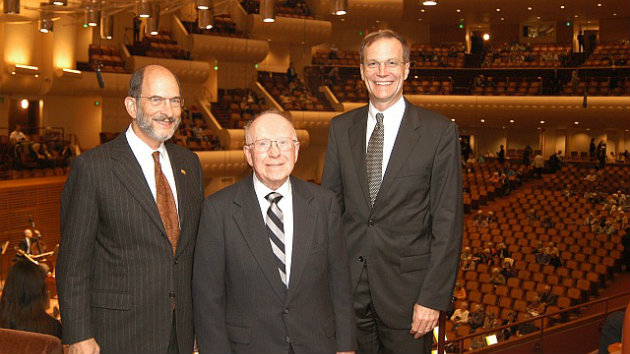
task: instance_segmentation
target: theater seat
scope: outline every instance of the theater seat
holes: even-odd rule
[[[3,343],[0,347],[0,354],[23,354],[27,353],[32,354],[61,354],[63,353],[61,341],[56,337],[50,335],[6,329],[0,329],[0,343]]]

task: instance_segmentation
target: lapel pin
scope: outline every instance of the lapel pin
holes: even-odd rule
[[[184,169],[180,169],[181,174],[186,175],[186,171]]]

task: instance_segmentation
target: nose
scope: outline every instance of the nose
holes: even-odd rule
[[[387,73],[386,66],[384,62],[379,62],[378,64],[378,68],[377,72],[379,76],[383,76],[387,75]]]
[[[173,116],[173,112],[177,107],[178,106],[174,106],[168,99],[166,100],[164,100],[162,105],[161,108],[162,113],[163,113],[169,117],[169,118]]]
[[[276,157],[280,155],[280,149],[276,141],[272,141],[268,152],[268,156]]]

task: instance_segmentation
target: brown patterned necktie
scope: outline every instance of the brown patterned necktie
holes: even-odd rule
[[[159,213],[168,237],[173,249],[173,254],[175,254],[180,231],[179,226],[177,210],[172,191],[168,182],[161,168],[161,165],[159,159],[159,151],[155,151],[152,155],[155,163],[156,196],[156,200]]]

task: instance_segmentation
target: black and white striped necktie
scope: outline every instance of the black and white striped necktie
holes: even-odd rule
[[[282,199],[282,195],[276,192],[270,192],[265,198],[271,203],[267,211],[266,222],[266,228],[269,236],[273,254],[276,260],[281,280],[286,287],[288,285],[286,273],[285,256],[285,243],[283,217],[283,213],[277,203]]]
[[[383,151],[384,137],[383,114],[379,112],[376,115],[377,122],[371,135],[368,144],[366,159],[369,194],[371,205],[372,207],[373,205],[381,185],[382,179],[382,171]]]

